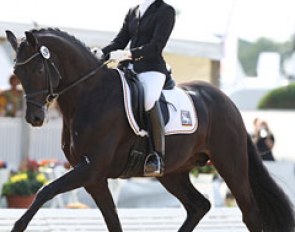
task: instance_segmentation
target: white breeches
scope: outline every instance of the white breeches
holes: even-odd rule
[[[137,74],[139,80],[142,84],[144,89],[145,105],[145,111],[150,111],[148,110],[152,109],[155,104],[155,102],[159,100],[161,93],[163,87],[165,82],[166,76],[162,73],[154,71],[146,71],[148,72],[144,72]]]

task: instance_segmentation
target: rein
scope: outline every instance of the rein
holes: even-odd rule
[[[86,80],[90,77],[94,75],[96,73],[106,65],[110,63],[111,62],[113,61],[109,60],[106,60],[108,61],[105,61],[98,67],[89,73],[85,75],[85,76],[79,79],[68,86],[66,87],[58,93],[58,97],[59,96],[63,94],[69,90],[73,88],[82,82]]]
[[[21,62],[15,62],[15,66],[22,66],[27,64],[35,58],[41,55],[45,67],[47,84],[48,85],[48,89],[44,89],[33,93],[26,94],[24,95],[27,101],[27,103],[30,103],[39,107],[43,108],[44,106],[40,103],[30,99],[31,98],[38,95],[43,94],[48,94],[46,97],[46,104],[48,105],[51,103],[61,95],[75,87],[82,82],[86,80],[91,77],[106,65],[113,61],[109,60],[105,61],[99,66],[81,78],[76,81],[75,81],[68,86],[66,87],[62,90],[54,94],[52,79],[50,75],[49,69],[49,65],[51,66],[58,75],[61,81],[62,77],[58,69],[52,60],[51,57],[50,53],[47,47],[43,46],[41,46],[39,51],[33,54],[32,56]]]

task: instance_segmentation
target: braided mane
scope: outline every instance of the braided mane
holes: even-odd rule
[[[31,30],[32,33],[37,35],[40,34],[48,33],[53,34],[57,36],[61,37],[68,41],[72,43],[78,48],[79,48],[83,51],[90,53],[91,55],[97,59],[97,57],[91,52],[89,47],[85,45],[86,44],[82,42],[74,36],[69,34],[68,33],[57,28],[43,28],[38,30],[34,29]]]

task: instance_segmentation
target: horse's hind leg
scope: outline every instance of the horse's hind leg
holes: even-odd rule
[[[214,164],[219,173],[223,178],[226,183],[234,196],[240,209],[241,209],[243,216],[243,220],[246,225],[251,232],[262,232],[262,226],[259,211],[253,194],[251,188],[249,180],[248,175],[247,155],[243,153],[243,146],[239,146],[235,149],[234,143],[232,143],[231,151],[223,152],[222,153],[222,149],[218,149],[215,151],[218,156],[211,156],[211,160]],[[224,154],[234,154],[228,157]]]
[[[179,232],[189,232],[193,231],[196,226],[199,222],[210,209],[210,202],[200,193],[194,188],[190,181],[188,172],[184,172],[186,173],[182,173],[166,175],[160,178],[158,178],[161,183],[168,191],[179,199],[185,208],[187,212],[187,217],[185,221],[179,230]]]
[[[112,196],[110,192],[107,184],[107,180],[105,180],[101,183],[99,183],[91,185],[85,187],[86,191],[90,194],[101,211],[107,225],[108,229],[109,232],[121,232],[122,230],[114,202]]]
[[[261,223],[259,211],[255,200],[249,185],[248,181],[242,180],[240,179],[239,183],[234,183],[226,178],[225,180],[236,200],[238,205],[242,212],[243,216],[243,220],[250,232],[261,232],[262,230],[262,225]]]

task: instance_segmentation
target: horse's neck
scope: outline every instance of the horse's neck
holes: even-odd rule
[[[92,97],[88,95],[96,93],[98,94],[107,93],[107,89],[109,85],[105,84],[110,81],[107,75],[111,75],[108,70],[104,69],[99,71],[95,74],[87,79],[88,80],[83,81],[76,86],[69,90],[64,94],[59,97],[58,102],[61,109],[63,115],[65,120],[71,120],[75,114],[77,109],[83,110],[83,107],[88,107],[89,103],[88,100]]]
[[[53,51],[52,52],[56,54],[58,58],[58,68],[61,75],[61,79],[58,88],[58,92],[61,92],[68,87],[91,72],[100,65],[97,59],[84,51],[82,52],[72,44],[67,43],[61,39],[56,38],[50,40],[51,46]],[[98,86],[98,81],[96,77],[92,76],[86,80],[82,82],[71,88],[60,96],[58,100],[59,105],[64,116],[68,118],[75,112],[76,104],[80,99],[80,96],[86,91],[88,91],[95,86]],[[58,47],[54,46],[53,44],[62,44]],[[59,43],[55,43],[57,39]]]

